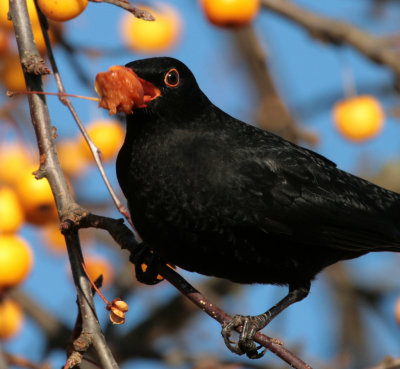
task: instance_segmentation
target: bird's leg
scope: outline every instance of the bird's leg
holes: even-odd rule
[[[160,263],[165,264],[145,243],[141,243],[137,252],[133,255],[131,254],[130,260],[135,266],[136,277],[139,282],[149,285],[153,285],[158,283],[162,281],[163,279],[158,273]]]
[[[226,345],[232,352],[240,355],[245,354],[252,359],[256,359],[261,357],[265,354],[265,350],[258,352],[260,346],[257,346],[253,339],[256,332],[262,329],[267,325],[281,312],[291,305],[303,299],[308,295],[310,288],[310,282],[294,285],[290,285],[288,294],[274,306],[262,314],[255,316],[249,316],[235,315],[232,320],[225,325],[221,332]],[[232,331],[241,326],[243,326],[239,337],[239,341],[232,341],[230,338]]]

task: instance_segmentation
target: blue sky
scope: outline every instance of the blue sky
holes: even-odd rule
[[[372,169],[378,169],[385,161],[400,156],[400,126],[398,121],[388,116],[382,135],[366,143],[354,144],[346,141],[334,130],[329,101],[319,105],[322,96],[343,96],[342,70],[344,65],[353,72],[358,93],[364,93],[362,86],[372,86],[367,92],[374,92],[374,86],[389,85],[394,81],[390,71],[367,60],[349,47],[338,48],[315,41],[298,26],[263,10],[255,22],[255,27],[268,53],[269,61],[278,89],[286,104],[298,119],[302,127],[317,132],[321,143],[314,149],[338,164],[343,169],[357,173],[360,162],[367,157]],[[183,33],[178,47],[167,54],[182,60],[193,70],[200,86],[213,102],[228,113],[252,124],[257,100],[243,60],[235,53],[228,30],[222,30],[208,24],[196,1],[166,0],[180,11],[183,22]],[[267,332],[283,340],[288,345],[302,343],[303,357],[327,361],[331,360],[338,354],[335,339],[337,332],[337,312],[327,280],[322,273],[314,284],[309,298],[291,308],[271,324]],[[37,300],[45,303],[52,312],[69,325],[74,323],[75,292],[67,271],[68,266],[65,258],[52,255],[43,249],[42,242],[35,228],[26,225],[20,233],[31,242],[37,260],[32,274],[22,287]],[[65,25],[66,36],[74,45],[102,49],[115,49],[122,46],[118,30],[118,23],[123,11],[111,5],[91,2],[85,12],[78,18]],[[330,17],[344,20],[371,32],[382,34],[398,31],[400,8],[391,3],[382,18],[374,19],[369,12],[369,0],[327,0],[323,1],[303,0],[296,3]],[[387,354],[400,355],[400,347],[394,343],[400,339],[400,330],[395,324],[392,311],[397,293],[389,294],[382,307],[383,317],[365,311],[376,341],[371,356],[378,360]],[[368,286],[385,282],[388,275],[399,282],[398,257],[390,254],[374,254],[347,263],[356,279]],[[250,286],[238,295],[229,297],[222,305],[231,313],[253,314],[262,312],[286,293],[284,288],[260,286]],[[186,335],[186,348],[189,352],[211,352],[232,359],[231,353],[224,349],[219,326],[208,318],[199,315],[191,322],[192,332]],[[44,347],[38,328],[29,319],[20,335],[4,346],[12,352],[21,353],[36,361],[42,357]],[[164,283],[162,288],[146,289],[132,297],[132,322],[137,321],[157,301],[168,298],[174,294],[173,288]],[[127,51],[92,59],[85,56],[78,57],[81,65],[94,81],[95,75],[112,65],[125,63],[146,56]],[[57,127],[60,139],[77,135],[78,130],[66,109],[56,98],[48,97],[49,107],[53,125]],[[108,195],[100,178],[94,169],[77,182],[77,197],[92,201],[102,200]],[[65,52],[56,48],[56,59],[68,92],[94,96],[94,89],[88,89],[79,82],[65,57]],[[95,103],[79,100],[73,100],[78,112],[84,122],[107,116],[107,112],[98,109]],[[117,268],[124,254],[115,252],[98,242],[91,249],[108,257]],[[395,96],[378,96],[385,109],[390,110],[397,102]],[[54,367],[62,365],[65,355],[61,351],[51,356]],[[173,350],[177,342],[165,340],[157,343],[163,350]],[[200,281],[202,277],[189,273],[183,273],[192,282]],[[109,164],[106,169],[115,184],[114,165]],[[49,81],[47,91],[56,91],[54,82]],[[388,334],[383,318],[394,328]],[[308,114],[302,113],[303,106],[308,106]],[[274,359],[269,354],[263,363]],[[126,367],[134,367],[135,363],[128,363]]]

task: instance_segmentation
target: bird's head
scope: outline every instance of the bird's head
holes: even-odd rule
[[[98,73],[96,77],[95,89],[100,97],[99,106],[109,110],[110,115],[120,112],[130,115],[142,111],[147,115],[151,113],[164,117],[173,114],[176,119],[179,114],[187,115],[205,108],[203,102],[209,102],[198,86],[194,76],[187,66],[177,59],[166,57],[158,57],[139,60],[129,63],[125,67],[119,66],[111,66],[107,72]]]
[[[134,111],[146,108],[152,110],[156,109],[161,112],[176,105],[181,107],[188,103],[201,100],[203,95],[197,84],[195,77],[186,65],[180,61],[176,59],[168,57],[157,57],[153,58],[143,59],[128,63],[126,66],[135,72],[144,90],[144,106],[134,107]]]

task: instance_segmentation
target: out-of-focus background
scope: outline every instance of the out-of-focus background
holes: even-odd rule
[[[97,73],[140,58],[165,55],[181,59],[193,71],[201,88],[213,103],[235,117],[274,132],[316,151],[337,163],[339,167],[391,189],[400,191],[400,103],[396,88],[400,83],[400,53],[396,67],[395,56],[400,50],[400,2],[392,0],[261,1],[260,8],[252,13],[253,0],[240,1],[232,20],[227,19],[226,1],[151,0],[132,5],[147,7],[157,18],[153,25],[136,19],[126,11],[112,4],[91,2],[80,15],[68,22],[51,22],[54,54],[67,92],[95,97],[94,80]],[[52,197],[46,181],[35,181],[31,174],[39,165],[36,143],[25,96],[6,97],[6,90],[25,90],[10,22],[5,19],[9,1],[0,0],[0,266],[0,287],[3,291],[0,306],[0,345],[15,360],[24,358],[32,364],[57,368],[65,364],[67,340],[77,317],[76,296],[63,239],[60,235]],[[388,355],[400,357],[400,258],[397,254],[376,253],[330,267],[315,280],[309,297],[281,314],[266,330],[267,335],[278,338],[312,366],[328,368],[364,368],[376,366]],[[131,307],[124,326],[112,326],[102,301],[96,295],[96,307],[109,344],[122,368],[191,368],[284,367],[283,363],[269,353],[259,362],[237,357],[227,351],[220,334],[220,326],[188,302],[165,281],[153,287],[144,286],[135,281],[133,268],[126,256],[104,231],[89,229],[80,232],[86,262],[94,278],[102,273],[104,277],[103,293],[109,298],[124,297]],[[57,129],[57,144],[61,163],[78,203],[97,214],[120,218],[71,115],[56,97],[47,97],[53,127]],[[229,313],[256,314],[263,312],[286,294],[286,288],[260,285],[243,286],[179,270],[189,281]],[[74,98],[74,106],[104,155],[106,171],[121,198],[115,174],[115,158],[124,136],[124,119],[111,117],[94,102]],[[46,76],[45,91],[57,91],[53,75]],[[46,58],[39,31],[37,43]]]

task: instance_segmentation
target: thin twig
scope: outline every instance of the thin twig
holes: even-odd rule
[[[90,1],[98,3],[103,3],[101,2],[112,4],[120,7],[128,11],[134,15],[137,18],[148,21],[153,21],[156,19],[155,18],[151,13],[146,10],[133,6],[126,0],[90,0]]]
[[[185,296],[197,306],[211,317],[223,325],[233,318],[212,303],[204,296],[186,281],[186,280],[170,267],[165,265],[160,267],[159,273]],[[88,214],[75,223],[67,222],[70,227],[85,228],[90,226],[107,230],[110,234],[119,244],[122,249],[127,249],[133,257],[141,246],[134,238],[133,233],[123,224],[117,220],[92,214]],[[296,369],[312,369],[309,365],[305,363],[299,358],[282,346],[281,342],[258,332],[254,337],[256,342],[268,349]],[[121,229],[121,236],[118,235],[118,229]]]
[[[35,91],[11,91],[9,90],[5,92],[8,97],[13,97],[18,95],[31,94],[47,95],[51,96],[66,97],[71,97],[83,99],[93,101],[100,101],[100,98],[80,95],[63,93],[59,92],[36,91]]]
[[[78,126],[92,153],[96,164],[108,190],[119,212],[126,218],[129,223],[133,226],[129,213],[118,198],[105,172],[101,158],[101,151],[96,146],[88,134],[86,129],[66,93],[64,85],[62,81],[52,49],[51,43],[46,26],[45,18],[38,8],[41,23],[42,31],[46,45],[49,59],[56,82],[57,88],[60,94],[60,100],[69,110]]]
[[[232,320],[232,317],[216,306],[192,286],[181,276],[173,269],[165,265],[160,266],[160,274],[192,302],[212,318],[217,320],[222,326]],[[294,368],[301,369],[311,369],[311,367],[284,347],[281,342],[273,338],[271,338],[259,332],[257,332],[254,337],[254,341],[271,351]]]
[[[37,179],[44,177],[48,180],[54,196],[58,212],[61,219],[65,216],[73,219],[84,211],[74,200],[60,166],[55,146],[52,127],[47,107],[45,96],[34,95],[28,95],[30,111],[39,149],[40,159],[40,167],[36,174]],[[118,367],[105,342],[96,316],[90,284],[81,268],[77,254],[81,252],[77,231],[73,230],[65,236],[73,277],[77,292],[80,310],[84,319],[84,325],[85,331],[97,337],[95,348],[99,355],[104,369],[114,369]],[[43,81],[39,72],[45,70],[43,63],[34,41],[32,29],[25,0],[10,0],[10,13],[14,26],[17,44],[26,83],[28,90],[43,91]],[[47,34],[42,16],[41,23],[43,33]],[[48,42],[49,50],[51,46]],[[36,62],[39,67],[35,67]]]

